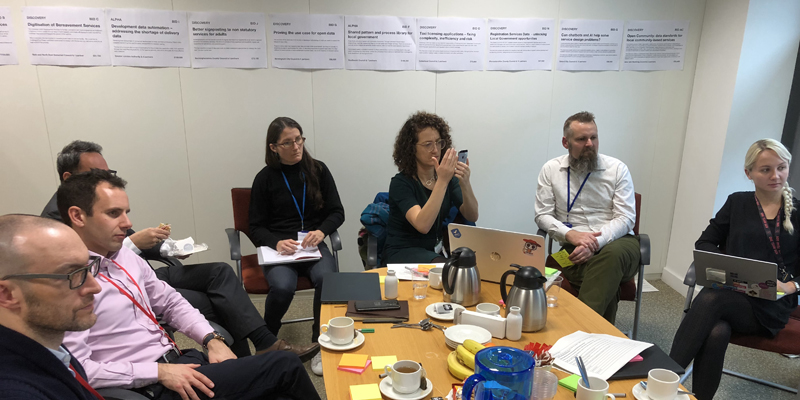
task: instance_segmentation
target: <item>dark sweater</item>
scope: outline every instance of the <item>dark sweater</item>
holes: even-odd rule
[[[252,187],[249,220],[250,238],[256,246],[268,246],[275,249],[280,240],[291,239],[296,240],[298,231],[302,228],[307,231],[320,230],[327,236],[337,230],[344,221],[344,210],[333,177],[325,164],[317,160],[321,168],[318,172],[320,188],[322,194],[323,204],[320,209],[310,196],[310,188],[307,187],[304,228],[297,208],[303,210],[303,180],[299,163],[290,166],[281,164],[281,170],[275,170],[266,165],[255,177]],[[297,201],[297,207],[289,191],[281,171],[285,173],[286,178]]]
[[[725,203],[715,216],[695,244],[696,249],[713,252],[724,252],[729,255],[777,263],[777,259],[765,231],[755,200],[754,192],[738,192],[730,195]],[[788,295],[776,301],[765,300],[747,296],[755,312],[756,318],[773,336],[785,326],[791,313],[798,306],[797,295]],[[789,234],[781,225],[780,236],[781,252],[787,271],[796,278],[792,279],[800,282],[800,277],[797,276],[798,248],[800,244],[800,205],[797,199],[793,199],[794,206],[799,209],[792,213],[791,220],[794,227],[794,234]],[[768,222],[774,233],[775,219]],[[785,217],[782,207],[780,213],[782,222]]]
[[[80,384],[63,363],[46,348],[37,342],[15,331],[0,325],[0,399],[85,400],[97,400],[94,396]],[[71,364],[85,379],[85,373],[79,362],[72,357]]]

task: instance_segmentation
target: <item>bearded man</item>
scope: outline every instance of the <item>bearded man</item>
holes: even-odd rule
[[[539,228],[546,231],[570,254],[569,258],[575,265],[563,269],[563,275],[579,292],[578,298],[600,315],[613,324],[616,315],[620,283],[631,279],[637,273],[640,255],[639,244],[632,230],[635,224],[635,194],[632,180],[627,166],[618,159],[598,153],[599,144],[597,127],[593,113],[584,111],[570,116],[564,123],[562,143],[568,154],[552,159],[545,164],[539,174],[535,208],[535,221]]]

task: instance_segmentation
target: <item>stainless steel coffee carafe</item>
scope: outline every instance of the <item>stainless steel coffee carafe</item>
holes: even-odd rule
[[[460,304],[466,307],[475,305],[480,302],[480,297],[481,283],[479,273],[477,268],[475,254],[472,250],[466,247],[460,247],[452,252],[451,257],[444,266],[442,273],[443,292],[444,302],[448,302]]]
[[[526,266],[522,267],[516,264],[511,264],[511,266],[519,270],[508,270],[502,275],[500,283],[501,293],[502,298],[506,306],[506,316],[508,315],[511,306],[516,306],[520,307],[520,313],[522,317],[522,331],[527,332],[533,332],[538,331],[544,328],[546,324],[547,310],[545,291],[543,285],[548,279],[537,269],[530,266]],[[507,293],[506,289],[506,280],[509,275],[515,275],[513,286]]]

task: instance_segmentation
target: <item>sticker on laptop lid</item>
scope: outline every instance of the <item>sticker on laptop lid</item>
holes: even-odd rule
[[[523,248],[522,250],[523,254],[530,255],[532,256],[534,251],[543,246],[536,241],[531,239],[522,239],[524,243]]]
[[[460,238],[461,236],[461,234],[458,228],[455,228],[451,230],[452,233],[455,238]]]

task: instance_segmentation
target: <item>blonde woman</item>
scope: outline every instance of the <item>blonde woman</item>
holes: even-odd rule
[[[781,143],[771,139],[762,139],[752,144],[746,155],[744,173],[754,183],[755,192],[732,193],[695,244],[697,250],[720,252],[746,258],[778,263],[778,290],[790,294],[796,293],[800,287],[797,271],[800,221],[796,209],[798,202],[787,182],[791,155]],[[732,333],[773,337],[787,324],[790,313],[798,306],[797,295],[788,295],[776,301],[763,300],[730,290],[705,288],[698,295],[675,335],[670,356],[684,368],[694,359],[693,390],[699,400],[712,399],[718,387],[722,373],[724,356]]]

